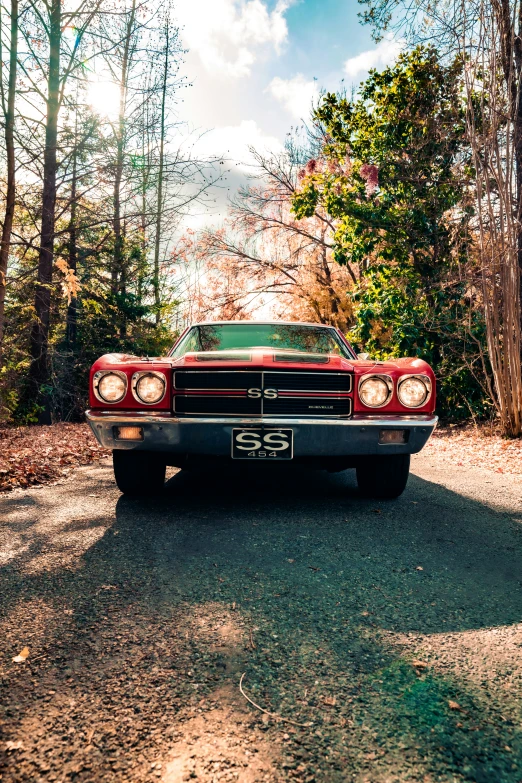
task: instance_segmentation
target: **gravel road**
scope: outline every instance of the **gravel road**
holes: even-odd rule
[[[79,469],[62,483],[0,497],[0,779],[3,783],[53,781],[275,782],[284,781],[383,783],[395,781],[501,783],[522,782],[522,494],[519,478],[445,463],[441,457],[419,455],[406,493],[397,501],[368,501],[358,496],[352,471],[333,476],[294,469],[208,477],[173,472],[161,496],[143,501],[119,496],[108,463]],[[25,663],[11,660],[26,646],[30,653]]]

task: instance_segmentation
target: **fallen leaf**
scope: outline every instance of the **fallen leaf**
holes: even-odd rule
[[[418,669],[424,669],[428,668],[428,664],[426,662],[418,660],[411,661],[413,666]]]
[[[26,660],[29,656],[29,649],[28,647],[24,647],[19,654],[12,659],[15,663],[25,662]]]
[[[11,741],[6,741],[5,744],[5,748],[7,751],[12,750],[22,750],[24,747],[23,743],[21,740],[17,741]]]
[[[448,707],[452,710],[462,710],[462,708],[457,702],[450,700],[448,702]]]
[[[336,697],[334,696],[327,696],[323,698],[323,701],[326,705],[334,707],[336,704]]]
[[[294,563],[296,561],[292,558],[290,558],[286,560],[288,561],[286,562],[290,563]]]
[[[361,616],[369,616],[370,614],[371,613],[367,611],[363,611],[361,614]]]

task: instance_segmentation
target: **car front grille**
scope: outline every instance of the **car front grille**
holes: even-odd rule
[[[173,412],[179,416],[281,417],[346,418],[352,414],[352,376],[348,373],[316,372],[312,371],[194,370],[179,369],[174,372]]]

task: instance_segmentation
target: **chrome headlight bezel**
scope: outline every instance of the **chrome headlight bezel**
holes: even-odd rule
[[[127,376],[124,372],[117,370],[102,370],[96,372],[93,377],[93,391],[96,399],[104,404],[110,405],[114,405],[122,402],[126,395],[128,390],[128,380]],[[122,379],[124,383],[124,390],[122,395],[116,400],[111,401],[104,398],[99,390],[99,385],[102,379],[108,375],[115,375]]]
[[[132,377],[131,384],[131,388],[134,399],[141,404],[150,406],[157,405],[162,402],[165,397],[167,390],[167,379],[165,374],[161,372],[150,370],[135,372]],[[146,376],[153,376],[159,379],[163,385],[163,392],[159,398],[152,402],[147,401],[142,399],[139,394],[138,387],[140,380]]]
[[[358,384],[358,396],[360,403],[366,407],[375,409],[385,407],[390,401],[393,394],[393,381],[392,377],[386,374],[373,373],[369,374],[366,374],[360,377]],[[361,390],[364,384],[371,379],[377,379],[382,381],[386,384],[388,392],[384,401],[377,405],[372,405],[364,401],[361,395]]]
[[[420,408],[427,404],[431,398],[432,394],[432,382],[429,376],[418,374],[410,374],[402,376],[398,381],[397,386],[397,394],[400,404],[410,409],[415,409]],[[405,381],[412,380],[413,379],[422,382],[426,390],[426,395],[423,401],[416,405],[409,405],[408,403],[404,402],[401,396],[401,387]]]

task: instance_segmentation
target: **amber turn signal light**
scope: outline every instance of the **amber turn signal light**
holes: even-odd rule
[[[143,428],[138,426],[121,426],[114,428],[114,435],[115,439],[120,440],[143,440]]]
[[[403,444],[407,442],[409,433],[408,430],[396,430],[388,429],[386,430],[381,430],[379,436],[379,444]]]

